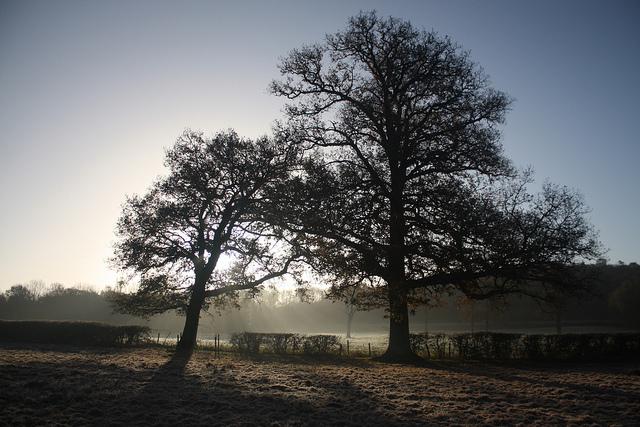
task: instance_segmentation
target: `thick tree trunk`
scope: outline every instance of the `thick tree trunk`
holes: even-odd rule
[[[390,248],[387,255],[389,276],[387,281],[388,289],[390,326],[388,347],[381,359],[392,361],[413,361],[420,358],[411,350],[409,336],[409,319],[408,315],[407,290],[405,286],[406,273],[405,268],[405,225],[403,196],[404,174],[399,161],[400,142],[396,140],[395,142],[390,141],[390,145],[395,149],[390,156],[391,184],[389,235]]]
[[[204,303],[205,295],[205,287],[206,281],[197,278],[189,303],[187,310],[185,323],[181,337],[178,346],[178,351],[192,351],[196,344],[197,334],[199,324],[200,312]]]
[[[407,298],[407,293],[404,289],[395,288],[390,283],[389,288],[389,313],[390,323],[388,348],[382,358],[383,360],[404,362],[417,360],[420,358],[411,350],[409,335],[409,322]]]

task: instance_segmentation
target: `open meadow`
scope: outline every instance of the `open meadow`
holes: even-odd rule
[[[9,426],[24,425],[282,425],[460,425],[479,424],[502,425],[640,425],[640,363],[556,364],[431,361],[418,366],[386,364],[362,358],[314,358],[307,356],[281,356],[262,354],[253,357],[224,353],[219,358],[209,351],[196,351],[189,361],[174,357],[170,349],[159,347],[114,349],[24,344],[0,346],[0,424]]]

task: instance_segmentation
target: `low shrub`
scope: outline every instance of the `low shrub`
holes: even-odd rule
[[[261,351],[273,353],[295,353],[302,352],[306,354],[326,354],[338,352],[340,341],[338,337],[334,335],[305,335],[289,333],[267,333],[243,332],[232,334],[230,340],[231,344],[235,350],[245,353],[258,353]]]
[[[263,339],[264,334],[260,333],[244,332],[242,333],[236,333],[232,334],[229,341],[232,346],[238,351],[245,353],[258,353]]]
[[[334,335],[310,335],[308,336],[304,336],[303,341],[303,352],[306,354],[328,354],[337,352],[340,345],[340,341],[338,337]]]
[[[424,354],[430,357],[429,347],[428,345],[429,333],[420,333],[418,334],[410,334],[410,346],[413,352],[417,354]]]
[[[95,322],[69,321],[14,321],[0,320],[0,342],[25,342],[47,344],[65,344],[99,346],[114,346],[138,344],[148,340],[150,329],[145,326],[132,325],[118,326]]]

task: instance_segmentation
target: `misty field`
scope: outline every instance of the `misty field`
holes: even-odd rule
[[[636,363],[599,364],[503,364],[448,362],[426,362],[421,367],[385,364],[364,359],[320,359],[297,356],[258,355],[254,358],[226,353],[217,359],[212,352],[197,351],[186,364],[165,348],[96,349],[56,346],[0,346],[0,425],[64,424],[79,425],[217,424],[222,425],[400,425],[511,424],[537,425],[577,424],[640,425],[640,365]]]

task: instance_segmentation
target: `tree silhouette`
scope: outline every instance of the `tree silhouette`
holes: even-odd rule
[[[330,299],[344,303],[347,318],[346,338],[352,338],[351,334],[353,319],[357,311],[371,310],[373,308],[379,308],[382,304],[382,299],[380,293],[375,292],[379,287],[368,277],[343,277],[339,285],[334,284],[329,290],[326,296]]]
[[[139,315],[150,315],[174,309],[187,313],[179,347],[188,351],[195,345],[200,312],[210,301],[236,296],[242,290],[256,291],[266,281],[286,274],[296,255],[289,250],[282,233],[268,226],[262,219],[263,206],[272,203],[265,190],[275,182],[285,178],[296,158],[294,147],[264,138],[253,141],[241,138],[233,132],[219,133],[212,138],[205,138],[199,133],[185,132],[167,153],[165,163],[169,170],[169,175],[157,180],[145,195],[128,197],[117,225],[114,264],[138,279],[138,288],[134,294],[115,293],[111,297],[121,311]]]
[[[304,173],[298,174],[279,189],[282,209],[276,217],[291,230],[305,233],[306,238],[299,240],[314,268],[328,276],[338,276],[333,285],[340,286],[340,277],[362,275],[383,280],[390,319],[389,345],[385,357],[391,359],[413,358],[409,343],[408,304],[416,289],[428,290],[425,295],[436,294],[455,287],[474,300],[517,291],[540,297],[549,287],[564,286],[567,291],[577,284],[569,278],[565,266],[577,260],[592,259],[600,250],[592,227],[584,220],[585,208],[581,197],[568,189],[547,183],[538,196],[527,193],[531,172],[517,172],[502,153],[499,127],[511,102],[505,94],[492,88],[485,73],[449,38],[414,29],[410,23],[392,18],[382,19],[373,12],[351,18],[346,30],[327,36],[324,42],[294,50],[279,63],[283,79],[272,83],[271,92],[291,100],[286,108],[287,120],[279,129],[307,150]]]

